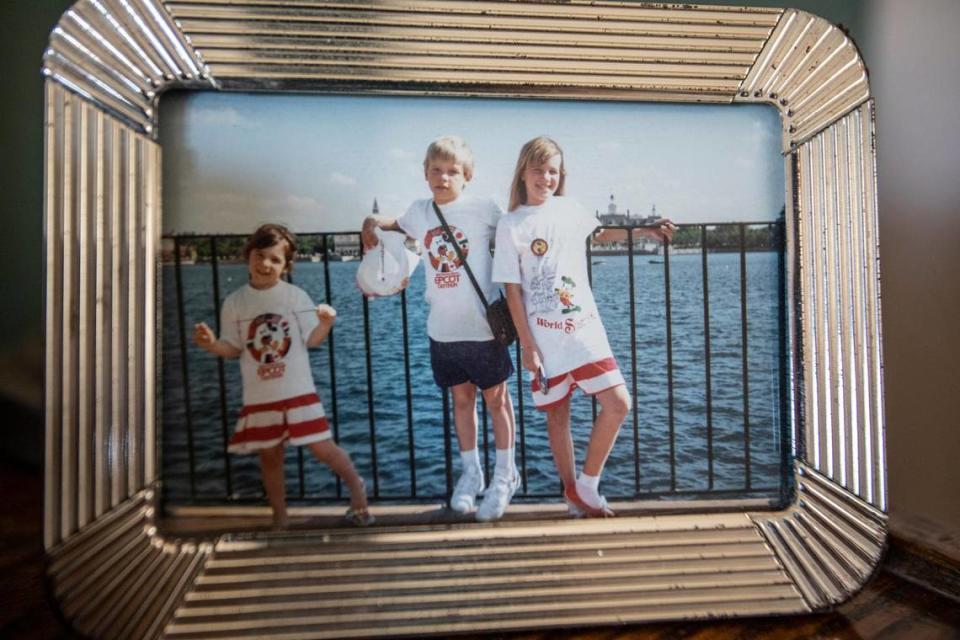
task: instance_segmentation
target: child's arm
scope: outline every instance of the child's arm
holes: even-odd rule
[[[223,358],[234,358],[239,357],[242,352],[241,349],[223,340],[218,340],[212,329],[206,323],[202,322],[195,325],[193,337],[195,344],[208,352]]]
[[[525,306],[523,301],[521,284],[516,283],[504,283],[507,303],[517,332],[519,342],[521,347],[522,367],[537,374],[542,366],[542,356],[527,323]]]
[[[311,332],[306,341],[306,346],[309,348],[317,347],[325,340],[333,326],[337,313],[335,309],[331,306],[326,304],[321,304],[317,306],[316,311],[319,323]]]
[[[398,224],[396,219],[384,216],[376,215],[370,215],[364,220],[361,232],[361,237],[363,245],[365,249],[370,249],[376,246],[379,242],[373,229],[379,228],[386,231],[404,231]]]

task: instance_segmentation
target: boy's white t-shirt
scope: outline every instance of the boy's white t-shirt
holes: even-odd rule
[[[546,376],[555,376],[571,371],[583,365],[610,357],[612,354],[589,283],[586,253],[586,240],[600,223],[592,213],[570,198],[555,196],[539,206],[522,205],[502,218],[498,226],[492,278],[496,282],[521,284],[529,328],[543,357]]]
[[[248,284],[230,294],[224,301],[221,311],[221,340],[241,349],[240,364],[243,383],[243,405],[249,405],[273,402],[316,392],[311,370],[306,340],[319,322],[314,304],[305,291],[282,280],[271,288],[263,290],[254,288]]]
[[[480,299],[456,253],[445,236],[442,225],[434,212],[431,199],[422,199],[414,202],[397,222],[402,230],[422,244],[422,259],[425,269],[425,297],[430,307],[427,323],[427,332],[430,338],[439,342],[472,341],[487,341],[493,338]],[[503,212],[493,199],[465,196],[461,195],[458,200],[439,206],[488,302],[494,301],[497,290],[492,283],[490,245]]]

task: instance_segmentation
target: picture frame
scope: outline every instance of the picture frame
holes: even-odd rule
[[[818,611],[850,598],[872,574],[885,548],[887,509],[877,226],[874,104],[857,46],[838,28],[803,11],[611,2],[471,2],[451,0],[79,0],[53,30],[45,58],[45,210],[46,460],[44,536],[51,592],[73,629],[90,637],[223,637],[246,633],[270,638],[419,635]],[[158,530],[157,413],[157,294],[162,151],[157,142],[156,103],[162,91],[173,89],[715,103],[763,102],[780,109],[786,186],[788,367],[794,495],[782,511],[712,511],[498,526],[438,526],[402,529],[300,531],[250,536],[225,534],[212,539],[180,539]]]

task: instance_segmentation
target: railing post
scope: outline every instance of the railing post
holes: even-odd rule
[[[373,384],[372,361],[370,331],[369,300],[363,295],[362,304],[364,325],[364,333],[367,389],[367,400],[369,431],[369,437],[371,457],[371,469],[373,484],[373,498],[379,497],[379,488],[376,437]]]
[[[704,341],[704,357],[706,404],[707,455],[708,467],[708,489],[714,489],[713,431],[712,414],[711,346],[710,337],[709,274],[708,270],[707,227],[704,223],[701,227],[701,253],[703,305]]]
[[[184,408],[187,427],[187,435],[190,494],[192,499],[196,499],[195,459],[194,450],[195,452],[190,391],[190,387],[184,305],[179,238],[175,237],[174,242],[175,277],[177,300],[178,323],[180,342],[181,370],[182,376],[184,400]]]
[[[592,291],[592,233],[586,238],[586,254],[588,278],[588,282]],[[591,406],[592,420],[595,424],[598,415],[597,406],[597,400],[595,396],[591,396]],[[561,485],[561,495],[563,490]]]
[[[297,468],[298,474],[298,497],[302,499],[306,496],[305,489],[305,471],[303,447],[297,447],[296,450]],[[293,284],[293,277],[291,271],[286,271],[286,280],[291,284]]]
[[[740,298],[741,332],[741,365],[742,379],[744,451],[744,467],[745,489],[750,490],[752,482],[751,469],[751,450],[749,407],[748,329],[747,312],[747,287],[745,225],[739,224],[740,257]]]
[[[330,402],[334,441],[339,443],[339,421],[337,397],[336,391],[337,383],[335,361],[335,327],[331,327],[326,341],[328,346],[329,374],[331,387]],[[321,234],[324,271],[325,299],[327,304],[333,306],[333,297],[330,274],[328,240],[330,233]],[[335,488],[337,498],[342,497],[342,480],[335,474]]]
[[[482,436],[483,456],[482,460],[485,483],[488,485],[491,479],[489,467],[489,435],[488,414],[486,402],[481,393],[480,401],[481,407],[481,416],[479,428],[482,430]]]
[[[223,358],[218,357],[217,361],[221,422],[221,432],[223,443],[224,467],[226,496],[228,500],[232,495],[232,479],[230,455],[228,450],[229,438],[228,413],[225,388],[225,370]],[[214,318],[217,336],[221,335],[222,331],[220,314],[221,310],[220,299],[219,270],[217,236],[210,236],[211,265],[213,281]]]
[[[638,399],[637,342],[636,319],[636,300],[635,279],[634,246],[633,231],[629,229],[627,233],[628,255],[628,269],[630,316],[631,371],[631,388],[632,420],[634,464],[634,485],[635,495],[640,493],[639,435]]]
[[[526,458],[525,424],[523,372],[521,351],[519,340],[515,343],[515,362],[517,391],[516,395],[518,404],[518,415],[515,419],[515,450],[519,449],[520,459],[520,469],[522,484],[522,494],[528,494],[528,484]]]
[[[673,372],[671,296],[669,249],[670,243],[666,240],[663,244],[664,264],[665,308],[667,365],[667,380],[669,445],[670,469],[670,492],[676,491],[676,444],[674,410],[674,395]]]
[[[452,494],[453,486],[452,451],[452,447],[450,409],[450,390],[444,387],[441,392],[442,398],[442,409],[443,417],[442,424],[443,432],[444,450],[445,476],[446,488],[445,497],[448,501]]]
[[[781,421],[781,444],[780,448],[781,458],[781,493],[785,492],[783,478],[790,468],[791,454],[789,447],[783,443],[789,442],[789,434],[788,427],[792,417],[789,407],[789,398],[790,390],[789,369],[790,355],[787,335],[789,331],[787,317],[786,233],[785,220],[774,225],[776,230],[775,234],[778,257],[778,319],[780,339],[779,344],[779,386]]]
[[[403,337],[405,381],[407,426],[408,457],[410,476],[410,494],[414,499],[417,495],[416,486],[416,467],[415,442],[413,428],[412,387],[410,363],[407,305],[406,288],[401,293],[401,302]]]

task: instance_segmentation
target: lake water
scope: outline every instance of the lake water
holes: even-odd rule
[[[671,473],[678,492],[709,492],[703,293],[700,255],[671,255],[674,465],[671,461],[663,258],[640,255],[634,257],[636,350],[632,355],[628,256],[593,257],[593,288],[610,341],[630,390],[636,389],[636,411],[629,415],[605,470],[601,490],[610,498],[662,496],[671,492]],[[187,357],[194,445],[195,495],[191,498],[185,392],[180,351],[174,267],[162,267],[162,470],[167,503],[259,500],[262,495],[256,456],[230,456],[230,491],[227,485],[217,360],[189,343]],[[337,308],[333,355],[336,389],[333,401],[329,342],[311,352],[315,382],[331,419],[335,409],[340,444],[348,450],[372,493],[373,483],[363,300],[354,283],[357,262],[330,262],[330,293],[326,289],[323,263],[296,263],[293,280],[317,302],[328,301]],[[778,253],[753,252],[746,255],[749,413],[749,468],[751,487],[775,496],[781,483],[785,417],[781,415]],[[718,253],[709,255],[709,285],[714,491],[738,491],[746,487],[739,253]],[[378,490],[380,500],[407,499],[411,491],[401,298],[397,296],[368,302]],[[430,371],[422,269],[418,269],[407,293],[416,497],[441,497],[446,491],[442,398]],[[515,379],[510,387],[518,417],[518,465],[521,451],[518,396],[523,395],[522,434],[526,473],[525,496],[557,496],[559,487],[548,444],[543,416],[532,408],[525,378],[521,389]],[[210,264],[182,266],[186,332],[199,320],[214,326],[213,277]],[[306,455],[303,484],[305,498],[322,502],[337,496],[333,474]],[[573,433],[579,456],[583,455],[592,419],[592,402],[577,392],[573,405]],[[225,363],[227,425],[230,433],[241,403],[240,373],[236,360]],[[247,281],[245,264],[225,264],[220,267],[221,298]],[[288,449],[288,490],[292,499],[301,495],[296,449]],[[489,457],[492,471],[493,439],[489,434]],[[638,451],[639,477],[635,474],[634,451]],[[454,443],[454,475],[460,468]]]

